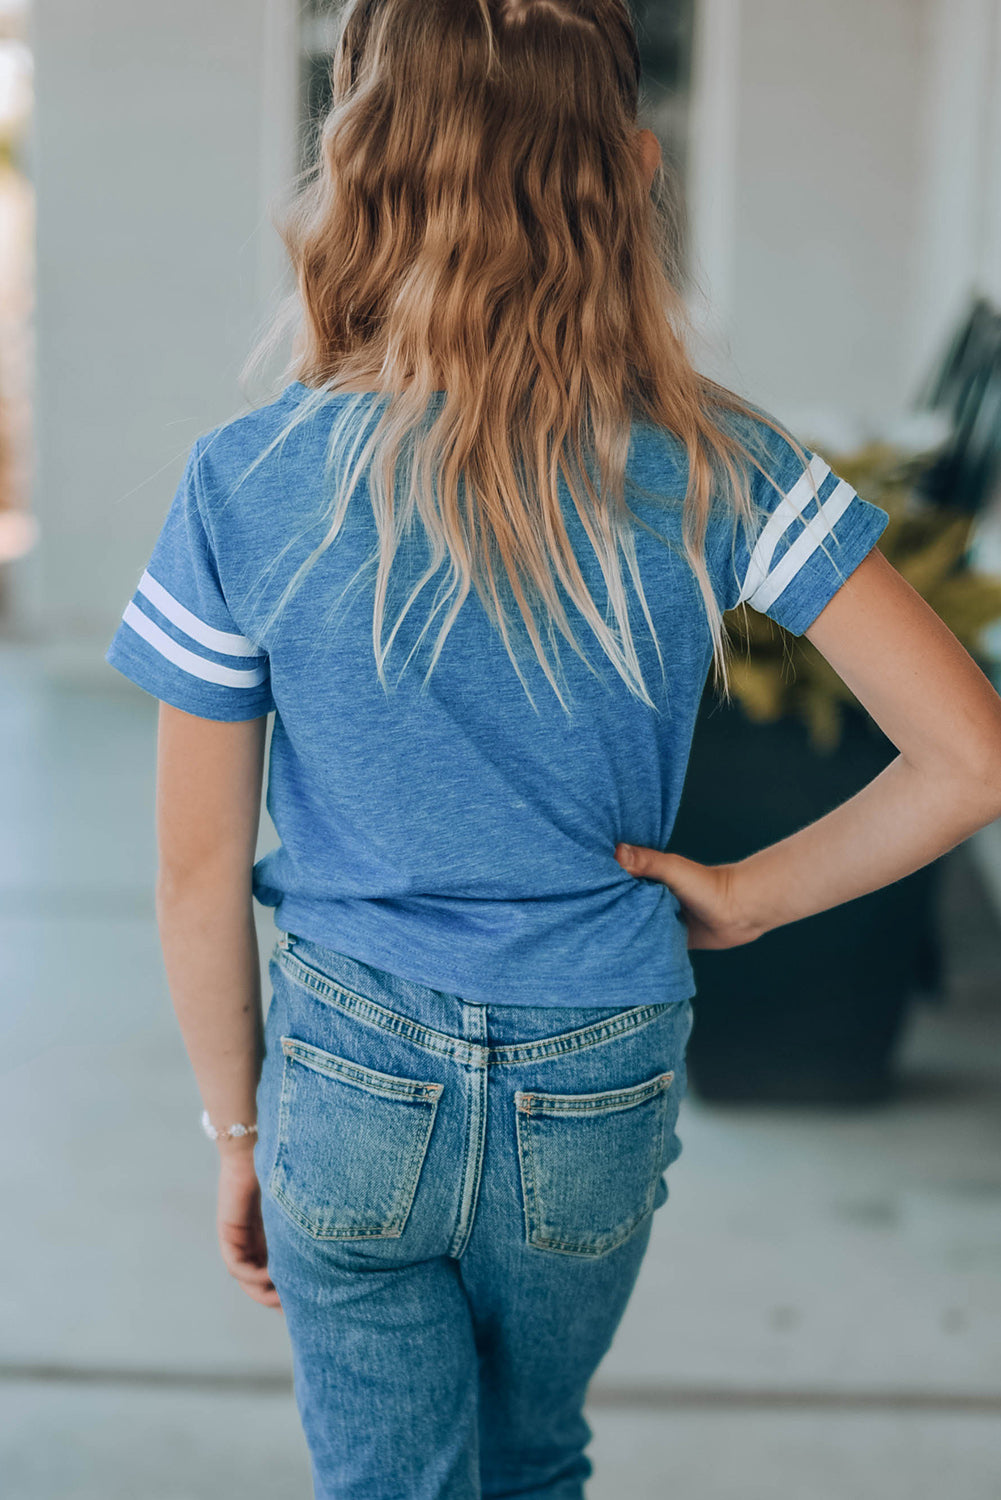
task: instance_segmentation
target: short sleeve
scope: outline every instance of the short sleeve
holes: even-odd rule
[[[879,539],[889,520],[888,512],[859,496],[849,483],[835,473],[821,456],[803,448],[801,457],[786,439],[767,429],[761,429],[763,446],[754,451],[764,473],[752,468],[751,486],[759,517],[754,528],[740,524],[728,535],[720,598],[723,610],[743,603],[774,620],[793,636],[803,634]]]
[[[203,513],[199,482],[199,443],[195,442],[153,551],[104,657],[110,665],[158,699],[197,716],[215,720],[238,721],[264,716],[273,709],[267,653],[238,630],[226,603],[211,538]]]

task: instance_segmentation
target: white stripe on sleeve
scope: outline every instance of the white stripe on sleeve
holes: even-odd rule
[[[208,625],[179,602],[146,570],[139,581],[138,590],[155,605],[159,611],[193,639],[215,651],[235,656],[257,656],[261,654],[259,648],[241,634],[219,630]]]
[[[813,496],[815,486],[817,491],[831,472],[828,464],[818,455],[814,455],[809,465],[789,492],[778,504],[762,530],[753,551],[737,603],[748,602],[766,578],[777,544],[789,526],[801,520],[801,509]]]
[[[251,688],[263,683],[267,674],[265,668],[230,668],[205,659],[177,643],[131,601],[123,613],[123,620],[142,637],[161,655],[189,674],[207,681],[236,688]]]
[[[840,481],[820,509],[819,514],[805,522],[803,532],[790,546],[770,574],[748,599],[751,607],[763,612],[775,601],[817,549],[824,537],[830,534],[834,525],[857,494],[845,479]]]

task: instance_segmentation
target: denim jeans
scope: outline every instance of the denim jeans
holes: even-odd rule
[[[283,1306],[292,1347],[296,1399],[310,1453],[316,1500],[500,1500],[582,1500],[590,1432],[582,1411],[588,1384],[622,1317],[648,1243],[653,1212],[667,1199],[666,1170],[682,1151],[675,1127],[686,1085],[685,1052],[693,1017],[690,1000],[610,1009],[481,1004],[412,983],[296,936],[281,934],[269,964],[273,995],[267,1015],[255,1153],[271,1273]]]

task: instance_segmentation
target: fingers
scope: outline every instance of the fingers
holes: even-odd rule
[[[253,1284],[244,1282],[237,1278],[238,1284],[252,1300],[263,1306],[273,1307],[281,1311],[281,1303],[276,1289],[272,1286],[260,1288]]]
[[[263,1305],[281,1308],[280,1300],[269,1274],[267,1262],[267,1248],[258,1194],[252,1186],[235,1196],[237,1201],[221,1204],[217,1224],[220,1253],[227,1270],[251,1299]]]
[[[223,1261],[228,1271],[244,1292],[254,1300],[266,1306],[281,1307],[280,1300],[270,1276],[266,1262],[244,1258],[220,1237],[220,1247]]]
[[[673,863],[676,857],[647,847],[619,843],[615,847],[615,858],[631,875],[657,879],[666,882]]]
[[[641,848],[624,843],[619,843],[615,846],[614,855],[618,862],[631,873],[639,875],[642,862],[642,857],[645,851]]]

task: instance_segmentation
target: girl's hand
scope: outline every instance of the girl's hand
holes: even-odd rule
[[[740,910],[734,876],[735,865],[705,866],[676,854],[619,843],[615,849],[615,858],[633,876],[657,880],[669,887],[679,900],[688,935],[688,947],[692,949],[726,949],[753,941],[768,929]]]
[[[267,1271],[267,1252],[260,1203],[260,1187],[256,1176],[251,1148],[243,1141],[221,1147],[217,1224],[220,1249],[225,1266],[249,1297],[265,1306],[280,1308],[280,1300]]]

